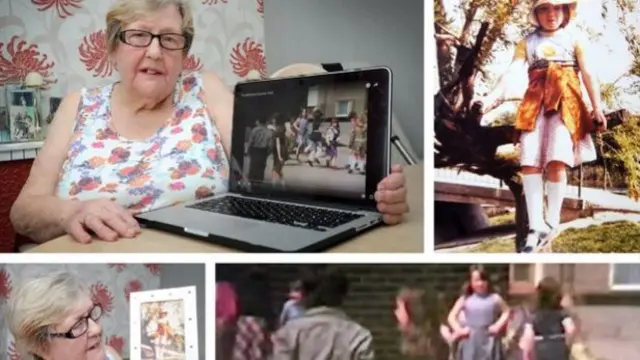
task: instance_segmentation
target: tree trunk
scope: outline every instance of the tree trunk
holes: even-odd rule
[[[513,194],[515,202],[515,211],[516,233],[515,243],[514,244],[516,252],[521,252],[526,244],[526,239],[528,232],[528,214],[522,185],[514,181],[505,182]]]

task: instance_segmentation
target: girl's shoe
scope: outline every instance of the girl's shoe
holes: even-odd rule
[[[531,253],[535,252],[544,245],[548,242],[549,238],[550,231],[542,231],[531,229],[528,234],[526,238],[526,244],[522,251],[524,253]]]

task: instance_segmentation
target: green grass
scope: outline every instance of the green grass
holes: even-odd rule
[[[553,242],[553,252],[558,253],[640,253],[640,224],[628,221],[616,221],[580,228],[570,228],[562,232]],[[515,236],[501,236],[488,239],[476,245],[468,248],[465,252],[478,253],[514,253]],[[514,223],[514,214],[505,214],[491,218],[489,223],[493,226]]]
[[[489,218],[489,226],[497,226],[511,224],[515,224],[515,212],[511,212],[513,213],[507,213]]]
[[[477,253],[511,253],[515,252],[515,236],[509,236],[507,237],[498,237],[492,238],[485,240],[473,247],[468,250],[468,252]]]
[[[628,221],[617,221],[597,225],[593,225],[579,229],[571,228],[564,231],[557,237],[553,243],[553,252],[568,253],[636,253],[640,252],[640,224]]]

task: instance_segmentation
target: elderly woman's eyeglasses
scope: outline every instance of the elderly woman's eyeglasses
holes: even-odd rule
[[[91,310],[88,315],[83,317],[77,322],[72,326],[70,330],[64,333],[49,333],[49,336],[54,337],[58,337],[70,339],[75,339],[84,335],[88,331],[89,327],[89,318],[95,322],[99,320],[103,312],[102,308],[99,304],[95,304]]]
[[[142,30],[125,30],[118,33],[119,40],[128,45],[142,48],[147,47],[152,43],[153,39],[158,38],[161,47],[168,50],[183,50],[188,47],[190,38],[187,35],[172,33],[154,34],[150,32]]]

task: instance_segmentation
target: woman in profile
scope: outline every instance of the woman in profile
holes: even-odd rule
[[[72,274],[64,272],[57,272],[24,281],[18,286],[9,300],[5,317],[10,332],[14,337],[19,359],[26,360],[122,360],[118,353],[105,343],[99,320],[102,314],[101,306],[93,302],[89,287]]]

